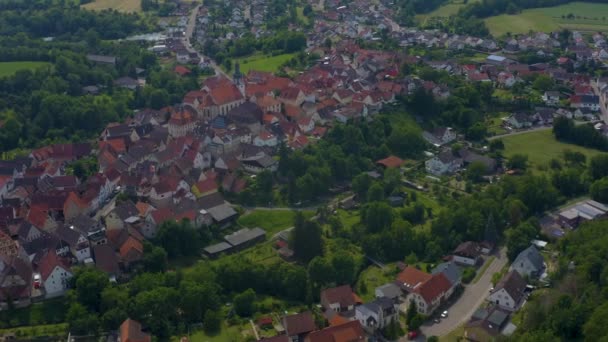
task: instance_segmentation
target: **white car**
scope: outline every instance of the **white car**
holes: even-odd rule
[[[448,316],[448,311],[446,310],[447,311],[443,311],[441,314],[441,318],[447,318]]]

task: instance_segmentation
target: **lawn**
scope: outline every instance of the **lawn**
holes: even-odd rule
[[[366,302],[373,300],[375,296],[375,288],[394,281],[396,274],[394,265],[388,266],[383,270],[373,264],[360,273],[355,289],[356,293]]]
[[[303,24],[307,25],[309,22],[309,21],[308,17],[305,16],[303,12],[304,8],[300,6],[296,8],[297,12],[297,16],[298,20],[300,20]]]
[[[429,13],[425,14],[416,15],[417,19],[422,22],[428,18],[437,17],[442,17],[440,18],[448,17],[456,15],[461,8],[465,6],[464,1],[460,0],[452,0],[433,11]],[[481,0],[470,0],[469,3],[477,2]]]
[[[253,336],[249,323],[245,325],[237,325],[228,327],[228,326],[224,324],[220,333],[215,335],[207,335],[202,331],[198,331],[194,333],[189,336],[189,340],[193,342],[238,342],[246,340],[246,336],[250,335]]]
[[[95,0],[95,1],[81,6],[89,10],[97,10],[114,9],[123,12],[141,12],[141,0]]]
[[[464,332],[464,325],[462,325],[457,328],[446,335],[439,337],[439,341],[442,342],[456,342],[462,340],[463,340]]]
[[[238,219],[237,223],[250,228],[259,227],[265,229],[269,239],[272,234],[278,233],[280,231],[293,226],[295,214],[295,212],[290,210],[279,210],[257,209],[250,213],[242,216]],[[306,218],[309,218],[313,216],[315,212],[309,211],[301,211]]]
[[[494,36],[502,36],[508,32],[516,34],[519,33],[526,33],[530,31],[540,31],[549,32],[557,30],[561,28],[567,28],[572,30],[591,31],[608,31],[608,4],[591,3],[581,2],[575,2],[559,6],[540,8],[525,10],[516,15],[502,15],[491,17],[485,20],[486,24]],[[575,17],[569,20],[564,17],[571,14]]]
[[[235,61],[240,63],[240,69],[243,74],[247,74],[249,70],[263,71],[268,72],[277,72],[282,64],[288,61],[296,55],[294,54],[280,54],[282,55],[271,56],[259,55],[255,55],[247,57],[240,58]]]
[[[505,156],[508,157],[514,154],[524,154],[528,155],[530,164],[537,167],[542,166],[547,166],[552,158],[561,159],[564,150],[568,149],[575,152],[580,152],[586,155],[587,159],[600,154],[604,154],[605,152],[590,149],[575,145],[558,142],[554,137],[551,130],[547,130],[535,131],[522,134],[509,136],[502,138],[505,146]]]
[[[43,66],[50,65],[49,63],[45,62],[21,61],[17,62],[0,62],[0,77],[10,76],[16,73],[17,71],[26,69],[33,70]]]

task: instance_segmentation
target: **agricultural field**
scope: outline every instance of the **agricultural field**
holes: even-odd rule
[[[42,66],[51,65],[47,62],[43,62],[19,61],[21,62],[0,62],[0,77],[10,76],[16,73],[17,71],[26,69],[33,70],[38,68]]]
[[[464,0],[452,0],[433,11],[429,13],[416,15],[416,19],[421,23],[425,21],[426,19],[434,17],[444,18],[456,15],[460,9],[466,5]],[[472,3],[477,2],[482,0],[469,0],[468,3]]]
[[[550,128],[546,130],[532,131],[532,132],[509,136],[502,138],[505,148],[505,156],[508,157],[517,154],[523,154],[528,155],[531,166],[535,167],[539,167],[547,166],[552,158],[561,159],[564,150],[569,150],[575,152],[580,152],[586,155],[587,159],[600,154],[604,154],[604,152],[566,143],[558,142],[554,137]]]
[[[240,69],[243,74],[247,74],[249,70],[253,70],[267,72],[277,72],[281,65],[293,58],[296,54],[282,54],[275,56],[255,55],[238,59],[234,61],[240,63]]]
[[[507,33],[526,33],[530,31],[541,31],[548,32],[564,28],[572,30],[589,31],[608,31],[608,4],[591,3],[581,2],[575,2],[559,6],[540,8],[525,10],[516,15],[501,15],[489,18],[485,20],[486,24],[494,36],[501,36]]]
[[[114,9],[123,12],[141,12],[141,0],[94,0],[96,1],[83,5],[81,7],[90,10],[97,10]]]

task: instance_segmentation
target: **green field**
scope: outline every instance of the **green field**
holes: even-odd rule
[[[547,166],[552,158],[561,159],[564,150],[568,149],[574,152],[580,152],[586,155],[587,159],[600,154],[604,154],[604,152],[586,148],[580,146],[558,142],[553,135],[551,129],[546,130],[536,131],[523,134],[509,136],[502,138],[505,148],[505,156],[508,157],[514,154],[523,154],[528,155],[530,164],[534,166]]]
[[[81,6],[89,10],[99,10],[112,9],[123,12],[141,12],[141,0],[95,0],[95,1]]]
[[[46,62],[44,62],[19,61],[21,62],[0,62],[0,77],[10,76],[16,73],[17,71],[26,69],[33,70],[46,65],[51,65]]]
[[[501,15],[489,18],[485,20],[486,24],[494,36],[502,36],[508,32],[516,34],[521,33],[526,33],[530,31],[541,31],[548,32],[564,28],[583,31],[608,31],[608,4],[577,2],[558,6],[525,10],[516,15]],[[574,19],[565,19],[570,14],[574,15]]]
[[[241,216],[238,220],[238,224],[251,228],[258,227],[265,229],[268,237],[280,231],[293,226],[295,214],[295,212],[290,210],[275,210],[257,209],[248,214]],[[309,218],[315,214],[311,211],[303,211],[304,217]]]
[[[240,69],[243,74],[247,74],[249,70],[263,71],[268,72],[277,72],[282,64],[288,61],[296,55],[294,54],[283,54],[275,56],[255,55],[238,59],[235,61],[240,63]]]
[[[416,15],[416,19],[421,22],[429,18],[435,17],[439,17],[443,18],[452,16],[457,14],[460,9],[465,6],[464,0],[452,0],[433,11],[429,13]],[[471,0],[467,3],[472,3],[477,2],[482,0]]]

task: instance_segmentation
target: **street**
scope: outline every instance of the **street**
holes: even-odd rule
[[[188,21],[184,37],[182,39],[183,44],[189,52],[196,52],[201,60],[206,59],[210,61],[210,67],[215,70],[216,75],[222,75],[228,79],[232,80],[231,76],[223,71],[212,59],[205,56],[195,49],[192,46],[191,42],[196,24],[196,19],[201,5],[197,5],[191,12]]]
[[[485,300],[492,286],[491,280],[494,273],[498,272],[507,264],[508,260],[506,256],[506,251],[504,248],[496,253],[496,257],[476,284],[468,284],[464,289],[462,294],[455,303],[448,308],[449,314],[447,318],[442,319],[440,323],[435,324],[431,322],[427,323],[421,327],[422,334],[427,337],[434,336],[442,336],[449,333],[465,323]]]

